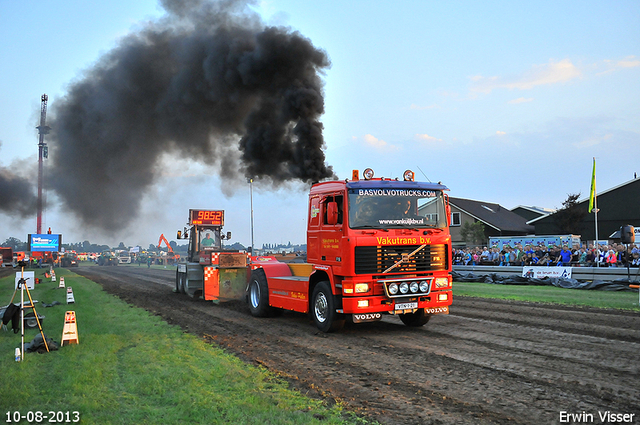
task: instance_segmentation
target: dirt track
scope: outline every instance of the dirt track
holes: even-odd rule
[[[244,303],[236,302],[218,305],[172,293],[175,271],[130,267],[82,267],[72,270],[101,284],[105,290],[132,304],[145,308],[190,332],[216,343],[250,363],[262,365],[284,377],[303,393],[344,402],[348,409],[385,424],[561,424],[561,413],[594,415],[588,423],[601,423],[599,412],[634,414],[631,423],[640,423],[640,318],[638,314],[604,310],[572,308],[456,297],[449,316],[436,316],[423,328],[407,328],[395,317],[385,318],[382,322],[349,326],[339,333],[325,334],[318,331],[306,315],[288,312],[278,318],[260,319],[252,317]]]

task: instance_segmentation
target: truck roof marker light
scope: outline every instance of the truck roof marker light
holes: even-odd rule
[[[404,181],[414,181],[415,176],[414,172],[410,170],[406,170],[403,174],[403,177]]]
[[[355,181],[359,181],[359,170],[353,170],[352,173],[352,180]]]
[[[363,176],[365,180],[370,180],[374,177],[374,173],[373,169],[370,168],[366,168],[363,173]]]

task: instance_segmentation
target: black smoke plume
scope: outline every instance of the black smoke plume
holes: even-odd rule
[[[126,37],[68,89],[66,96],[52,105],[50,182],[66,207],[72,210],[87,224],[110,230],[123,228],[127,217],[137,216],[142,194],[159,179],[158,165],[162,155],[170,153],[216,167],[223,178],[237,180],[249,177],[275,184],[288,181],[311,182],[333,177],[332,169],[325,162],[321,117],[324,111],[322,74],[330,65],[327,55],[299,33],[286,28],[265,26],[245,1],[167,1],[162,2],[167,14],[161,21],[148,23],[141,31]]]
[[[27,175],[25,164],[21,164],[18,160],[7,167],[0,166],[0,212],[10,215],[18,215],[23,218],[33,216],[33,211],[35,211],[37,206],[37,197],[34,191],[34,184],[22,175]],[[27,170],[31,172],[34,170]]]

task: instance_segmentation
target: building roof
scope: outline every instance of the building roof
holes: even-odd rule
[[[506,232],[512,232],[531,233],[535,230],[533,226],[528,225],[523,217],[497,204],[460,198],[449,197],[450,204],[465,213],[493,228],[499,231]]]
[[[640,182],[640,179],[635,178],[628,181],[598,193],[596,191],[596,198],[599,198],[623,188],[631,185]],[[537,218],[528,221],[527,224],[534,225],[536,222],[547,219],[553,219],[554,214],[558,212],[556,209],[553,213],[541,216]],[[590,197],[586,197],[576,201],[576,205],[586,205],[590,202]]]
[[[556,211],[556,209],[544,208],[545,207],[529,206],[519,205],[519,206],[512,208],[511,211],[514,211],[518,209],[524,209],[540,215],[546,215],[552,213]]]

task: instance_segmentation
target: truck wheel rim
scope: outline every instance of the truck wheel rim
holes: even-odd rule
[[[260,289],[258,284],[254,281],[251,287],[251,294],[250,292],[251,298],[251,303],[254,308],[257,308],[259,304],[260,296]]]
[[[317,297],[315,303],[314,309],[316,318],[317,318],[318,322],[322,323],[327,320],[328,306],[328,302],[326,297],[324,293],[320,292]]]

